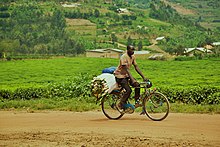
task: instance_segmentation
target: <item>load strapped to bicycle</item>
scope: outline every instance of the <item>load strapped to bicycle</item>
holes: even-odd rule
[[[124,89],[120,87],[117,83],[113,74],[104,72],[104,73],[94,78],[91,83],[91,88],[93,96],[97,97],[96,103],[100,102],[101,107],[102,111],[107,118],[115,120],[119,119],[125,114],[130,114],[134,113],[135,110],[139,108],[140,114],[145,115],[145,113],[149,119],[156,121],[160,121],[166,118],[168,115],[170,108],[169,102],[165,95],[157,91],[156,92],[156,88],[152,89],[149,88],[153,85],[149,85],[149,81],[143,82],[140,83],[141,95],[139,99],[139,105],[135,104],[133,105],[131,100],[126,103],[125,109],[121,110],[118,106],[118,104],[124,92]]]

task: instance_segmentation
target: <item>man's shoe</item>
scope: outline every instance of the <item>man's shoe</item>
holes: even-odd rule
[[[126,109],[130,108],[134,110],[135,109],[134,105],[133,105],[129,103],[128,104],[124,104],[123,107]]]
[[[135,106],[129,103],[127,104],[122,105],[124,106],[124,112],[130,114],[132,114],[134,112],[135,108]]]
[[[142,106],[142,104],[140,104],[140,99],[137,99],[135,102],[135,108]]]

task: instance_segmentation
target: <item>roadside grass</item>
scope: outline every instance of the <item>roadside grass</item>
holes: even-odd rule
[[[88,102],[82,98],[83,99],[71,98],[73,99],[58,98],[54,98],[46,99],[48,98],[43,98],[41,99],[22,100],[1,100],[0,103],[0,110],[25,110],[28,112],[32,112],[36,110],[50,110],[69,111],[77,111],[75,112],[89,111],[94,110],[99,108],[99,106],[94,103]]]
[[[171,103],[171,107],[170,112],[173,113],[207,113],[216,114],[220,114],[220,104],[216,105],[203,105],[199,104],[197,105],[176,103]]]
[[[82,98],[78,99],[74,98],[70,99],[60,98],[53,98],[49,99],[43,98],[41,99],[21,100],[4,100],[0,101],[0,110],[4,110],[3,111],[7,110],[26,111],[30,113],[34,113],[35,111],[42,110],[64,111],[84,112],[85,111],[93,111],[98,110],[96,111],[101,111],[101,107],[99,104],[95,104],[95,102],[89,102],[85,100]],[[216,105],[195,105],[187,104],[175,103],[171,103],[170,106],[170,113],[198,113],[203,114],[201,113],[216,114],[220,114],[220,104]],[[137,112],[141,112],[142,110],[143,109],[139,108],[135,111]]]

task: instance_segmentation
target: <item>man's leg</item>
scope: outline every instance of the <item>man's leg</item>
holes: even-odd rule
[[[130,82],[131,86],[135,88],[135,96],[134,97],[136,102],[139,98],[140,96],[140,85],[137,81],[136,83],[132,85]]]
[[[122,88],[126,89],[124,90],[126,91],[121,99],[120,103],[123,105],[124,103],[125,105],[127,101],[130,96],[130,95],[132,91],[131,87],[129,86],[128,79],[126,78],[120,79],[116,78],[116,80],[118,83],[119,84],[123,87]]]
[[[137,83],[134,85],[133,86],[135,89],[135,97],[134,95],[135,103],[135,107],[139,107],[140,105],[140,98],[139,100],[140,96],[140,85],[141,84]]]
[[[135,96],[134,97],[136,102],[139,98],[140,96],[140,86],[139,82],[137,86],[136,84],[135,91]]]

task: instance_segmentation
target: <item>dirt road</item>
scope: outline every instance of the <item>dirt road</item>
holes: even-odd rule
[[[121,120],[109,120],[100,112],[71,112],[49,111],[29,113],[18,111],[0,111],[0,146],[60,146],[95,147],[104,146],[113,147],[117,146],[122,147],[132,146],[130,147],[163,146],[220,146],[220,115],[198,114],[169,114],[168,118],[163,121],[157,122],[149,120],[146,116],[141,116],[137,113],[123,116]]]

